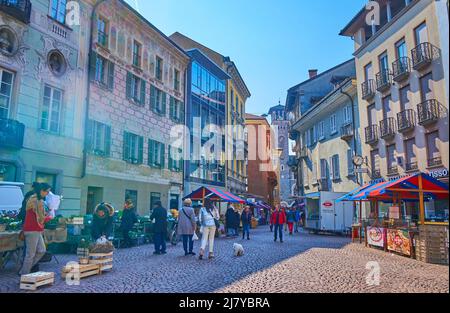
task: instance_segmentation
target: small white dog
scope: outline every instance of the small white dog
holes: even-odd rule
[[[234,256],[237,257],[243,256],[244,254],[244,249],[242,245],[237,243],[234,243],[233,248],[234,252]]]

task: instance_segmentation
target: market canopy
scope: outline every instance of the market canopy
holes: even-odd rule
[[[355,189],[343,196],[337,199],[336,198],[336,203],[344,201],[354,201],[353,197],[358,194],[370,187],[374,185],[375,184],[367,184],[367,185],[360,187],[359,187]]]
[[[209,199],[216,202],[223,202],[238,203],[245,204],[246,201],[231,193],[226,191],[221,190],[217,188],[211,187],[201,187],[190,194],[184,197],[183,199],[190,199],[194,201],[202,201],[205,199]]]

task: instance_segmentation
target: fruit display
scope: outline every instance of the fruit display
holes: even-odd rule
[[[17,212],[3,212],[5,213],[0,213],[0,231],[17,231],[21,229],[22,223],[17,218]]]

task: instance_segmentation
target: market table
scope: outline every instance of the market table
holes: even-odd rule
[[[23,248],[23,242],[19,240],[20,231],[15,231],[13,232],[0,232],[0,270],[4,268],[8,262],[12,257],[16,257],[16,266],[19,266]]]

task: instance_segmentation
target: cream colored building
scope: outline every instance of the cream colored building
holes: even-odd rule
[[[368,10],[361,10],[341,32],[341,35],[351,37],[355,43],[355,57],[358,85],[358,99],[361,125],[360,134],[362,141],[362,154],[366,159],[366,166],[370,172],[364,178],[365,182],[381,179],[389,180],[418,171],[428,173],[448,183],[449,158],[448,89],[448,12],[446,3],[442,1],[423,0],[417,1],[404,0],[380,1],[380,26],[373,25],[377,18],[371,19]]]

